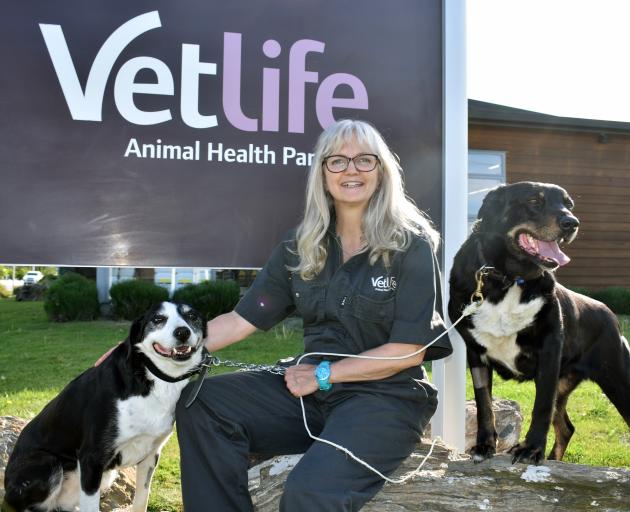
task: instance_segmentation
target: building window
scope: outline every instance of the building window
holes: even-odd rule
[[[505,158],[505,152],[499,151],[473,150],[468,150],[468,223],[469,233],[473,222],[477,219],[477,214],[488,191],[498,185],[506,183]]]

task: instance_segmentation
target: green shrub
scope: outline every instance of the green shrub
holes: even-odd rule
[[[38,301],[44,299],[47,291],[53,283],[57,280],[57,276],[46,275],[36,284],[15,288],[14,293],[17,301]]]
[[[627,315],[630,314],[630,288],[620,287],[609,287],[603,289],[591,292],[590,296],[606,304],[614,313]]]
[[[37,283],[32,285],[26,286],[17,287],[14,291],[17,301],[38,301],[44,299],[48,288]]]
[[[76,320],[92,320],[98,317],[99,313],[99,305],[98,301],[96,283],[80,275],[73,273],[68,273],[51,283],[45,294],[44,308],[50,320],[60,322]]]
[[[205,281],[198,284],[193,284],[185,286],[175,291],[172,299],[176,302],[180,302],[188,304],[193,307],[202,314],[209,320],[219,315],[233,310],[239,300],[240,293],[240,289],[238,285],[235,281],[225,280],[227,281]]]
[[[0,268],[0,279],[9,279],[13,278],[13,272],[14,266],[6,266],[2,265]],[[22,279],[27,272],[31,270],[31,267],[27,266],[15,266],[15,279]],[[37,267],[38,271],[42,267]]]
[[[37,270],[41,271],[44,276],[44,278],[56,278],[58,275],[57,268],[55,267],[47,266],[43,266],[41,267],[36,267]]]
[[[137,280],[128,280],[117,283],[111,287],[109,293],[111,297],[114,314],[118,317],[129,320],[133,320],[145,313],[151,306],[157,303],[168,300],[168,290],[149,281]]]
[[[31,267],[25,266],[19,266],[15,267],[15,275],[16,279],[23,279],[24,276],[27,272],[31,270]]]
[[[585,287],[575,286],[569,286],[568,288],[573,291],[580,294],[588,296],[592,296],[592,292],[589,289]]]

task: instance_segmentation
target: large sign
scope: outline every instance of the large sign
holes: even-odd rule
[[[156,1],[32,1],[7,3],[0,18],[2,76],[0,82],[0,264],[261,267],[282,233],[299,222],[303,206],[305,179],[316,138],[323,128],[339,118],[360,118],[375,124],[402,161],[408,193],[441,227],[442,167],[442,5],[440,0],[309,0]]]

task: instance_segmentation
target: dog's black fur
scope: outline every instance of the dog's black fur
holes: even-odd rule
[[[5,473],[5,499],[1,510],[6,511],[73,509],[86,496],[92,496],[89,508],[98,510],[99,490],[108,471],[128,465],[138,465],[137,482],[134,510],[145,510],[150,480],[158,460],[161,447],[170,434],[174,418],[174,407],[181,391],[200,364],[202,340],[205,336],[206,323],[199,314],[188,306],[163,303],[155,306],[132,324],[129,335],[100,365],[87,370],[72,381],[24,428],[10,456]]]
[[[485,264],[482,293],[485,299],[478,310],[456,326],[466,344],[468,362],[473,378],[478,424],[476,444],[471,450],[474,460],[478,462],[495,454],[497,437],[492,408],[492,369],[506,379],[535,380],[536,391],[531,424],[524,441],[511,448],[514,461],[540,463],[544,458],[548,430],[552,421],[555,431],[555,442],[548,458],[561,460],[574,430],[566,410],[569,394],[585,379],[596,381],[630,426],[630,349],[620,330],[617,318],[604,304],[567,289],[556,282],[553,273],[559,263],[565,263],[564,254],[558,251],[550,258],[550,249],[536,255],[536,247],[558,247],[552,244],[573,241],[580,221],[570,212],[574,203],[564,189],[550,184],[522,182],[497,188],[487,193],[472,233],[455,257],[450,279],[449,316],[453,322],[460,317],[476,289],[475,273]],[[522,232],[531,235],[523,242]]]

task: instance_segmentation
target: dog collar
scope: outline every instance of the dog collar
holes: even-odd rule
[[[481,266],[485,270],[481,275],[502,283],[504,289],[510,288],[513,284],[517,284],[519,287],[523,287],[526,283],[526,279],[520,276],[518,276],[511,278],[506,275],[487,263],[480,243],[477,239],[477,251]]]
[[[491,279],[498,281],[500,281],[504,289],[510,288],[513,284],[517,284],[519,287],[523,287],[527,280],[519,276],[512,279],[495,269],[496,268],[486,266],[487,271],[484,275]]]
[[[192,370],[178,377],[173,377],[166,374],[159,369],[147,356],[143,354],[145,358],[145,365],[149,372],[161,380],[171,383],[179,382],[187,379],[198,373],[207,371],[207,365],[208,359],[212,356],[203,348],[202,359],[199,365]]]

